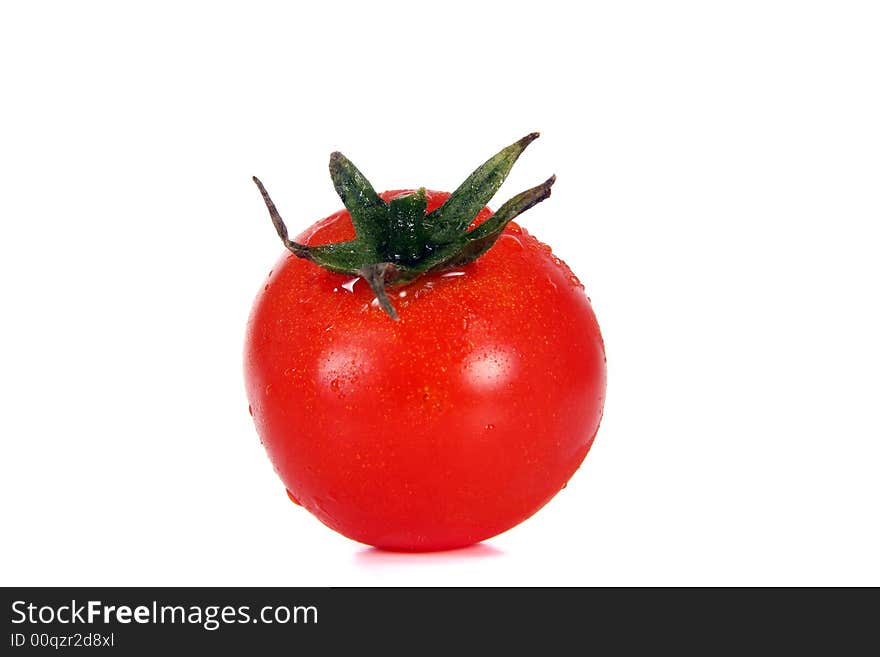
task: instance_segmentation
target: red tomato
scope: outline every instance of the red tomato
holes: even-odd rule
[[[477,260],[456,270],[425,275],[406,286],[388,290],[400,318],[395,322],[376,304],[373,292],[363,279],[328,271],[286,252],[256,299],[247,329],[245,363],[247,393],[256,427],[276,470],[292,498],[332,529],[363,543],[394,550],[438,550],[470,545],[512,528],[538,510],[563,488],[586,456],[602,418],[606,379],[604,346],[592,308],[577,277],[548,248],[512,222],[491,249]],[[348,211],[341,211],[313,225],[297,239],[308,245],[342,242],[355,236]],[[429,212],[443,203],[449,194],[427,191]],[[475,223],[486,220],[492,213],[484,207]],[[382,193],[386,201],[405,192]]]

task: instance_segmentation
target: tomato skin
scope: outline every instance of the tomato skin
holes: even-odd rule
[[[333,529],[359,542],[394,550],[439,550],[464,546],[492,537],[520,523],[549,501],[567,482],[586,456],[598,429],[604,403],[606,378],[604,345],[591,305],[575,276],[545,246],[512,222],[497,243],[482,257],[458,271],[425,276],[404,287],[389,289],[401,321],[395,322],[373,303],[374,296],[365,281],[330,272],[285,252],[255,301],[247,329],[244,367],[247,393],[256,428],[275,468],[292,498]],[[355,237],[348,212],[340,211],[303,232],[296,241],[314,244],[344,241]],[[441,204],[449,194],[428,191],[428,212]],[[392,191],[381,195],[387,200],[404,192]],[[484,208],[475,224],[492,215]]]

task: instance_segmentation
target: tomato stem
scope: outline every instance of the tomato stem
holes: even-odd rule
[[[406,283],[425,273],[459,267],[474,261],[493,246],[511,220],[550,196],[555,177],[510,199],[490,218],[472,230],[467,229],[502,184],[520,155],[540,135],[536,131],[504,148],[476,169],[448,198],[440,207],[427,214],[425,188],[386,203],[377,193],[369,181],[351,161],[339,152],[331,153],[329,168],[334,187],[350,215],[357,238],[348,242],[311,246],[290,240],[286,226],[264,186],[257,177],[252,177],[262,196],[278,235],[285,247],[298,257],[309,260],[330,271],[361,276],[368,282],[383,310],[395,321],[399,318],[385,290],[387,285]]]

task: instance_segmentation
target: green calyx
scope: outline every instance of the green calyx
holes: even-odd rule
[[[341,152],[331,154],[329,167],[334,186],[350,215],[357,237],[352,241],[313,246],[297,243],[289,238],[287,229],[268,193],[258,178],[253,178],[261,193],[279,237],[292,253],[331,271],[363,277],[371,287],[383,309],[396,321],[398,316],[386,293],[386,286],[407,283],[426,273],[460,267],[477,259],[493,245],[513,218],[549,197],[556,176],[535,187],[518,194],[505,203],[487,220],[470,231],[469,226],[505,180],[515,162],[528,145],[538,137],[538,133],[532,133],[502,150],[479,167],[452,193],[442,206],[426,214],[427,199],[425,189],[385,202],[361,172]]]

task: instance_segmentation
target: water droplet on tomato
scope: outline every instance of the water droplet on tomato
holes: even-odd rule
[[[290,489],[286,489],[285,488],[287,495],[292,502],[299,506],[302,506],[300,502],[297,499],[289,490]]]
[[[487,423],[484,428],[486,431],[490,431],[495,429],[495,425],[491,423]]]
[[[405,298],[407,295],[407,291],[405,290],[403,290],[398,293],[398,297],[401,298]]]
[[[272,384],[268,384],[265,388],[265,393],[267,396],[271,394],[272,388]]]
[[[499,243],[510,248],[514,250],[519,251],[523,250],[523,246],[521,241],[517,237],[510,235],[503,234],[499,239]]]
[[[333,378],[330,383],[330,387],[334,392],[338,392],[340,388],[340,386],[338,378]]]
[[[355,277],[341,284],[341,287],[350,293],[353,293],[354,287],[358,280],[360,280],[360,277]]]
[[[251,405],[249,403],[248,407],[248,411],[250,416],[253,417],[253,410]]]
[[[569,278],[569,280],[574,286],[579,287],[583,290],[583,285],[576,275],[572,274],[571,274]]]
[[[442,274],[441,275],[442,278],[447,278],[465,276],[467,272],[456,270],[452,270],[454,271],[449,271]]]
[[[433,291],[433,281],[426,281],[420,288],[415,291],[414,297],[417,299]]]

